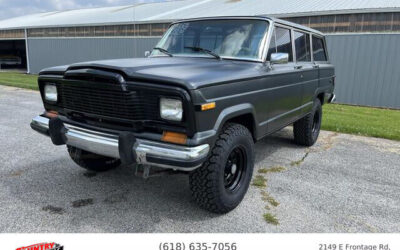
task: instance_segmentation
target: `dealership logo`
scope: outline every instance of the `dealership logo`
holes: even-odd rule
[[[59,244],[52,242],[54,243],[41,243],[29,246],[17,248],[16,250],[64,250],[64,247]]]

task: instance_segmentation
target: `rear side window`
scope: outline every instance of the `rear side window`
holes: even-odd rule
[[[293,56],[291,40],[291,34],[289,29],[279,27],[275,27],[274,31],[272,35],[268,53],[267,60],[270,60],[270,57],[272,53],[288,53],[289,55],[289,62],[293,62]]]
[[[310,40],[310,36],[308,34],[301,32],[294,31],[294,36],[296,55],[296,60],[300,62],[310,62],[311,60]]]
[[[313,53],[314,61],[327,61],[327,58],[324,43],[323,39],[313,36],[312,39],[313,49]]]

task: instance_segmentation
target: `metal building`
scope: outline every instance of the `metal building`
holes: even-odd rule
[[[336,91],[338,102],[352,104],[383,107],[400,108],[400,71],[398,65],[400,65],[400,0],[338,0],[334,1],[318,0],[261,0],[181,0],[155,3],[143,3],[127,6],[48,12],[14,18],[0,21],[0,61],[21,59],[18,67],[25,68],[27,72],[35,74],[46,67],[90,60],[135,57],[143,57],[145,50],[151,50],[172,21],[179,19],[210,16],[267,15],[275,16],[311,27],[327,34],[327,43],[331,61],[336,65],[337,84]],[[13,63],[3,64],[3,67],[13,67]]]

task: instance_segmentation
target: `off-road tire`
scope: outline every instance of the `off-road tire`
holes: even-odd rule
[[[245,127],[239,124],[231,123],[224,126],[223,130],[218,137],[206,161],[201,167],[190,173],[189,180],[193,200],[201,207],[212,212],[221,214],[229,212],[238,206],[242,200],[248,189],[252,176],[254,164],[254,142],[250,131]],[[225,182],[226,174],[225,169],[228,163],[228,159],[232,152],[239,148],[245,156],[242,165],[244,170],[241,175],[238,181],[237,188],[233,190],[227,190]]]
[[[314,145],[318,138],[320,132],[322,117],[322,108],[320,99],[315,99],[311,113],[299,120],[294,123],[293,126],[294,140],[296,144],[306,146],[310,146]]]
[[[67,146],[68,152],[71,158],[75,163],[81,167],[91,171],[100,172],[108,171],[121,165],[121,161],[118,159],[116,159],[104,156],[99,155],[83,150],[71,146]]]

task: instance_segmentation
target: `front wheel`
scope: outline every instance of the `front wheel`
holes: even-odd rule
[[[320,99],[315,99],[313,107],[311,113],[299,120],[294,123],[293,127],[294,137],[295,143],[305,146],[310,146],[314,145],[318,138],[320,132],[322,117],[322,108]]]
[[[206,162],[199,168],[194,171],[190,174],[190,186],[192,193],[192,197],[199,206],[214,213],[226,213],[234,209],[239,205],[247,191],[252,177],[254,162],[254,143],[251,134],[247,128],[239,124],[229,124],[224,127],[222,132],[219,136]]]

